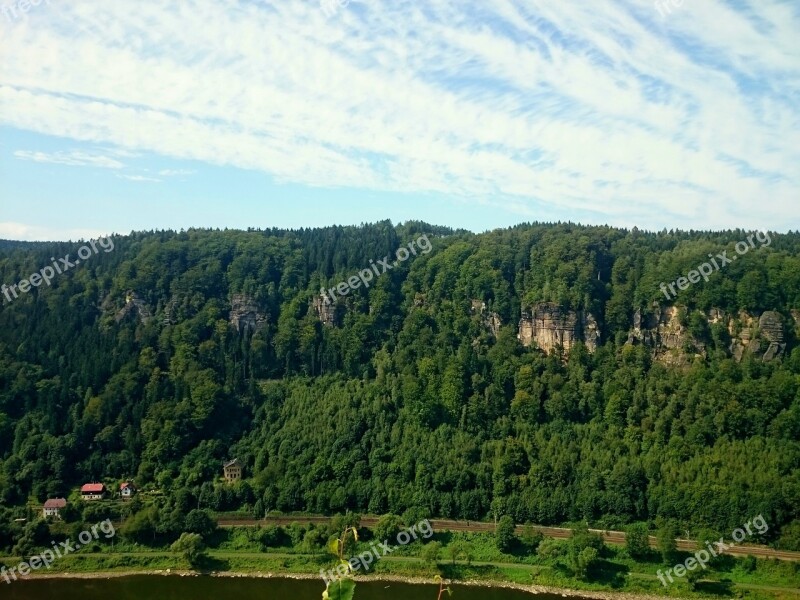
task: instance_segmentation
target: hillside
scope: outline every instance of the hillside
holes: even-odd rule
[[[351,509],[379,514],[417,508],[444,518],[480,519],[504,514],[543,525],[582,520],[614,527],[632,521],[672,521],[693,529],[707,527],[727,532],[760,513],[771,526],[766,539],[788,548],[800,533],[800,234],[768,234],[739,254],[734,248],[752,232],[645,232],[564,224],[532,224],[478,235],[417,222],[380,224],[298,230],[143,232],[113,237],[113,250],[102,250],[41,286],[2,303],[0,314],[0,502],[8,508],[67,494],[84,481],[134,479],[140,487],[164,491],[168,508],[205,507],[217,510],[302,510],[328,514]],[[0,282],[11,286],[67,254],[74,258],[82,242],[19,246],[5,241],[0,248]],[[663,288],[723,251],[738,258],[668,298]],[[245,481],[232,487],[219,484],[222,461],[236,457],[244,464]],[[350,280],[331,303],[319,294]],[[370,269],[369,288],[350,278]],[[396,264],[380,274],[379,261],[389,255]],[[405,260],[394,251],[418,242]]]

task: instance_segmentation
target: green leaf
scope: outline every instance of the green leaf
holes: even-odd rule
[[[340,541],[338,539],[334,539],[329,542],[328,547],[329,551],[333,554],[337,556],[339,555],[339,545]]]
[[[330,583],[323,595],[323,600],[352,600],[355,592],[355,581],[351,579],[340,579]]]

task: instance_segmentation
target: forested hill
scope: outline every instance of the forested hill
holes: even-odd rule
[[[169,502],[226,509],[396,512],[418,507],[435,516],[475,519],[510,513],[517,522],[555,523],[583,519],[612,526],[634,520],[673,520],[690,527],[713,527],[727,533],[761,512],[776,536],[800,525],[800,374],[800,234],[771,234],[738,256],[734,245],[752,235],[750,231],[649,233],[602,227],[533,224],[478,235],[417,222],[301,230],[148,232],[113,237],[113,250],[100,250],[50,281],[3,302],[0,312],[0,500],[6,507],[66,494],[85,481],[133,479],[141,488],[162,490]],[[74,262],[82,242],[0,247],[0,283],[15,284],[68,254]],[[327,305],[319,289],[332,288],[416,240],[416,254]],[[672,283],[723,251],[738,258],[668,299],[659,284]],[[236,457],[243,463],[246,481],[230,488],[219,484],[222,461]]]

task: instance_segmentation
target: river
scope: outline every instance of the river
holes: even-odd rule
[[[45,579],[14,582],[10,585],[0,582],[0,598],[11,600],[249,600],[320,600],[323,587],[321,581],[311,580],[159,576],[133,576],[107,579]],[[382,581],[378,582],[358,582],[354,600],[437,600],[438,585],[417,585]],[[452,600],[531,600],[535,596],[518,590],[454,585]],[[557,600],[562,596],[538,594],[536,600]]]

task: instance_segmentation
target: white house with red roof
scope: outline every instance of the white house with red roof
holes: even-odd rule
[[[133,483],[129,482],[124,482],[120,484],[120,495],[123,500],[128,500],[132,498],[135,494],[137,490]]]
[[[81,491],[81,496],[83,500],[90,501],[100,500],[104,499],[107,493],[106,487],[101,483],[89,483],[82,486]]]

